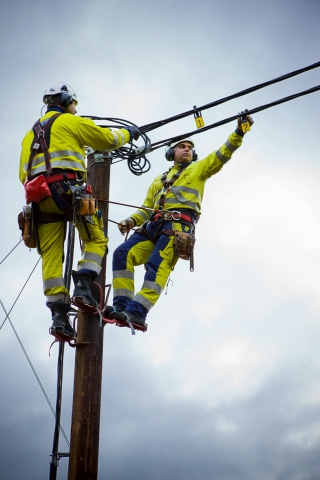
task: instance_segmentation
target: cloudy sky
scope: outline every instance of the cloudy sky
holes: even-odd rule
[[[254,115],[255,124],[230,163],[207,183],[202,216],[196,232],[195,272],[190,274],[187,262],[180,261],[171,277],[172,283],[149,316],[149,332],[132,337],[129,330],[109,326],[105,328],[99,474],[100,479],[179,480],[315,480],[320,478],[320,392],[319,320],[320,250],[319,192],[320,170],[318,147],[320,93],[315,93]],[[1,67],[2,222],[0,260],[20,241],[16,218],[24,202],[23,188],[17,177],[22,137],[40,115],[43,91],[53,82],[64,81],[73,86],[79,98],[78,114],[119,117],[141,125],[166,118],[319,61],[320,0],[267,1],[163,0],[108,2],[100,0],[71,2],[23,1],[14,0],[0,5]],[[1,431],[0,480],[42,480],[48,477],[55,421],[8,320],[0,331]],[[42,292],[40,264],[9,316],[51,401],[55,405],[57,346],[47,355],[53,338],[47,333],[51,323]],[[318,69],[204,112],[205,124],[211,123],[320,84]],[[152,170],[139,178],[130,173],[124,161],[112,167],[110,200],[139,206],[152,179],[168,167],[162,148],[149,155]],[[0,266],[0,299],[9,311],[39,256],[21,244]],[[65,359],[62,424],[69,438],[75,350],[67,347]],[[197,151],[200,159],[221,146],[236,125],[230,124],[195,136]],[[150,133],[153,142],[194,129],[194,119],[189,117]],[[118,221],[133,213],[130,208],[114,206],[110,210],[110,218]],[[112,223],[109,228],[111,253],[123,239]],[[67,459],[61,460],[57,479],[66,478]],[[142,283],[143,268],[137,270],[137,283]],[[61,436],[60,451],[69,450]],[[112,256],[108,256],[108,279]]]

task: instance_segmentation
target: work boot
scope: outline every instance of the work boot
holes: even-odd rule
[[[118,311],[110,313],[109,318],[112,319],[116,319],[127,323],[129,322],[140,325],[141,326],[145,326],[145,320],[135,315],[130,312],[123,310],[125,311],[120,312]]]
[[[75,288],[73,294],[73,298],[80,303],[86,304],[92,306],[96,308],[98,306],[98,302],[94,298],[91,290],[91,286],[93,279],[92,277],[76,271],[72,271],[72,277],[74,282]]]
[[[123,308],[119,306],[115,306],[107,305],[104,310],[103,313],[105,317],[110,318],[110,314],[114,312],[122,312],[123,310]]]
[[[50,309],[52,313],[52,319],[53,321],[51,329],[53,330],[57,329],[57,332],[61,331],[67,335],[71,337],[76,337],[76,332],[72,327],[69,321],[66,311],[66,306],[62,299],[58,299],[60,300],[53,302],[49,302],[47,305]]]

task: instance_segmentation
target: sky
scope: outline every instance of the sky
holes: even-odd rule
[[[256,114],[251,132],[245,136],[243,144],[223,170],[207,182],[200,221],[196,229],[195,271],[191,274],[188,263],[179,260],[166,290],[148,317],[148,331],[132,336],[129,329],[105,326],[99,466],[99,479],[180,480],[315,480],[320,478],[320,393],[319,318],[320,252],[319,189],[320,169],[318,149],[320,93],[314,93]],[[79,96],[78,114],[117,117],[142,125],[189,110],[319,61],[320,0],[293,0],[289,2],[179,0],[106,2],[101,0],[70,2],[39,0],[28,2],[14,0],[0,6],[1,117],[0,140],[2,147],[2,216],[0,262],[19,241],[17,217],[24,203],[24,192],[18,178],[21,139],[41,114],[43,91],[54,82],[68,82]],[[41,480],[48,477],[55,420],[8,320],[0,331],[1,433],[0,480]],[[42,292],[41,268],[39,264],[9,316],[52,404],[55,405],[58,348],[56,343],[48,354],[53,338],[49,335],[50,317]],[[206,125],[320,84],[317,69],[203,112]],[[125,162],[112,165],[110,200],[140,206],[152,179],[169,168],[162,148],[148,155],[152,168],[140,178],[131,174]],[[9,311],[39,257],[35,250],[29,250],[21,243],[0,266],[0,300]],[[66,347],[61,423],[69,439],[75,351]],[[220,147],[235,128],[235,122],[194,136],[199,159]],[[196,129],[192,116],[149,133],[152,143]],[[107,273],[111,280],[111,253],[123,239],[116,226],[110,222]],[[109,218],[118,222],[135,211],[129,207],[111,206]],[[57,479],[67,477],[67,459],[61,459]],[[143,266],[136,271],[137,289],[142,284]],[[60,436],[60,451],[68,451],[66,441]],[[1,311],[1,324],[6,315]]]

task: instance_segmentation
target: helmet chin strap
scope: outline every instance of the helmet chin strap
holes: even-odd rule
[[[189,166],[192,162],[184,162],[176,164],[180,167],[185,167]]]

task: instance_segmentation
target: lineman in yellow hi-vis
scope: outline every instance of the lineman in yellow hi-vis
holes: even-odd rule
[[[76,116],[77,97],[73,89],[66,83],[57,83],[49,87],[44,93],[43,100],[48,107],[46,112],[27,133],[22,142],[22,149],[20,161],[20,181],[25,184],[27,203],[32,202],[38,251],[42,258],[43,291],[46,296],[47,304],[52,313],[52,329],[60,329],[67,335],[74,336],[74,331],[69,322],[67,313],[70,309],[70,296],[63,279],[62,268],[67,220],[73,219],[73,212],[71,188],[77,185],[81,186],[87,177],[85,161],[85,145],[100,151],[117,149],[132,139],[137,137],[139,133],[137,128],[131,127],[113,131],[107,128],[98,127],[92,120]],[[103,221],[97,212],[92,215],[81,217],[81,222],[77,221],[76,225],[83,243],[83,254],[78,263],[77,272],[72,272],[75,285],[74,297],[82,298],[83,303],[95,305],[90,288],[92,281],[100,272],[102,259],[105,254],[108,241],[104,229]],[[38,187],[37,181],[43,179],[42,187]]]
[[[135,323],[144,327],[147,314],[157,301],[179,256],[185,259],[185,255],[177,255],[175,232],[180,231],[177,236],[181,239],[189,237],[181,232],[192,234],[200,213],[205,184],[210,177],[220,171],[225,163],[229,161],[233,153],[241,146],[244,134],[254,122],[250,116],[244,114],[244,119],[239,118],[236,130],[231,134],[225,144],[202,160],[198,162],[192,139],[186,138],[170,145],[166,153],[167,160],[174,161],[174,166],[169,171],[156,177],[148,190],[147,195],[141,208],[130,217],[120,222],[119,229],[123,235],[135,226],[143,226],[115,250],[113,258],[113,285],[114,293],[113,306],[106,307],[105,313],[109,318],[129,323]],[[134,289],[134,266],[145,264],[146,272],[141,290],[135,294]]]

